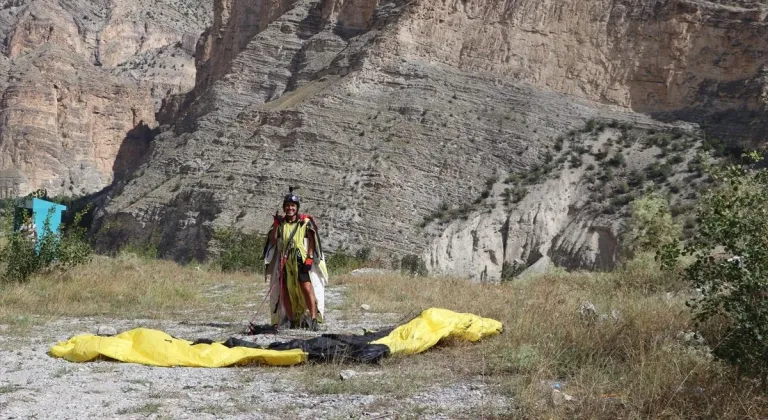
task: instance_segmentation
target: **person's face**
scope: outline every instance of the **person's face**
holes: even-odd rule
[[[296,203],[294,203],[288,202],[290,203],[285,203],[283,207],[285,215],[289,217],[294,217],[297,213],[297,207]]]

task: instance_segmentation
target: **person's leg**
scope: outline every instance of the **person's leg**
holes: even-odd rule
[[[310,313],[312,319],[316,319],[317,315],[316,298],[314,293],[314,289],[310,280],[305,281],[301,281],[300,284],[301,290],[305,300],[306,306]]]

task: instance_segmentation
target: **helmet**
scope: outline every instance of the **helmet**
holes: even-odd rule
[[[297,206],[297,211],[300,206],[300,199],[298,195],[297,195],[292,191],[296,188],[294,187],[289,187],[289,194],[285,195],[283,201],[283,206],[287,203],[295,203]]]

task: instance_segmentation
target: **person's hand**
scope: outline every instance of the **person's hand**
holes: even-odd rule
[[[273,225],[275,228],[279,227],[279,226],[281,222],[281,219],[277,214],[273,216]]]
[[[311,269],[313,264],[313,260],[310,256],[310,258],[306,258],[304,262],[304,271],[307,272],[311,271]]]

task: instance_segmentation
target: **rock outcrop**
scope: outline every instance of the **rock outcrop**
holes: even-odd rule
[[[150,0],[105,2],[84,0],[12,0],[0,4],[0,37],[4,38],[0,51],[0,87],[3,97],[0,107],[0,183],[0,198],[27,193],[38,188],[45,188],[53,195],[83,195],[101,190],[126,171],[137,166],[148,149],[156,124],[155,115],[164,97],[193,88],[195,73],[193,56],[195,41],[209,21],[210,3],[206,1]]]
[[[763,141],[766,44],[768,29],[762,4],[743,2],[628,0],[467,1],[287,0],[215,0],[213,24],[197,42],[197,77],[194,92],[167,100],[161,115],[169,125],[157,138],[139,176],[123,184],[102,213],[101,246],[120,247],[119,237],[159,243],[162,254],[181,259],[204,256],[212,228],[229,226],[257,232],[266,228],[288,184],[302,184],[306,210],[318,216],[330,249],[371,246],[384,253],[427,253],[436,272],[477,275],[492,259],[496,279],[503,263],[538,253],[570,268],[611,266],[617,254],[616,227],[574,210],[585,199],[574,175],[563,174],[511,209],[491,209],[491,217],[470,216],[472,227],[453,226],[443,233],[420,227],[422,220],[444,203],[452,208],[477,199],[490,177],[525,172],[542,163],[557,137],[595,117],[657,128],[677,118],[699,123],[711,133],[726,133],[743,142]],[[189,243],[190,228],[198,242]]]

